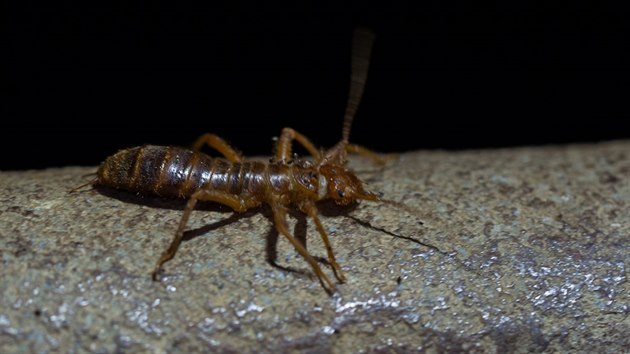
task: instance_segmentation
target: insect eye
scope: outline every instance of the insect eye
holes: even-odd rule
[[[342,190],[338,189],[336,191],[338,195],[340,198],[344,198],[344,192]]]

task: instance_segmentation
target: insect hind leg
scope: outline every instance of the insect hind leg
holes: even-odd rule
[[[170,245],[163,253],[157,263],[152,273],[152,278],[154,281],[158,279],[158,274],[161,269],[163,264],[172,259],[175,255],[183,238],[185,228],[188,222],[190,215],[196,204],[199,200],[204,201],[212,201],[229,206],[229,207],[238,212],[243,212],[253,205],[247,204],[241,199],[234,195],[223,192],[212,190],[199,190],[192,195],[188,201],[185,208],[175,235]]]

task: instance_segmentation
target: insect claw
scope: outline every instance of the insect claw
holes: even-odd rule
[[[152,280],[155,281],[160,281],[159,274],[162,268],[158,267],[152,272]]]
[[[324,284],[324,282],[321,282],[322,286],[326,292],[329,296],[333,296],[337,291],[336,286],[332,284],[331,283],[330,287]]]
[[[345,275],[343,273],[340,268],[338,264],[337,265],[336,263],[332,266],[335,277],[338,279],[339,283],[345,283],[346,279]]]

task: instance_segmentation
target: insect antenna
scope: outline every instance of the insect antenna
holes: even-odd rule
[[[412,215],[416,216],[420,216],[421,215],[421,211],[412,207],[409,206],[401,202],[395,201],[396,200],[384,199],[379,197],[378,201],[382,203],[390,205],[401,209],[407,212]],[[421,221],[418,221],[422,224],[425,224]]]
[[[319,166],[332,162],[339,164],[343,164],[346,162],[347,148],[352,145],[349,144],[349,136],[353,120],[361,100],[363,94],[368,72],[371,52],[375,35],[371,30],[364,28],[358,28],[354,30],[352,46],[351,76],[348,99],[342,129],[342,136],[340,141],[336,145],[329,149],[323,157],[318,162]]]
[[[348,101],[344,118],[342,130],[342,138],[341,143],[347,145],[349,141],[349,136],[353,119],[356,113],[362,97],[367,78],[370,60],[370,56],[375,36],[373,31],[366,28],[357,28],[354,32],[353,37],[351,71],[351,79],[349,91]]]
[[[360,195],[355,197],[358,199],[372,201],[389,205],[401,209],[414,216],[421,216],[422,212],[418,209],[414,208],[403,203],[395,200],[387,199],[382,197],[382,193],[378,193],[367,191]],[[423,224],[423,222],[420,223]]]

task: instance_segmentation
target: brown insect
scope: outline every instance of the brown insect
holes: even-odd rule
[[[337,262],[326,231],[319,218],[316,200],[331,199],[342,206],[360,200],[380,201],[392,204],[398,203],[383,199],[365,189],[361,180],[346,165],[348,152],[358,153],[379,161],[378,155],[362,147],[348,143],[351,124],[362,95],[369,64],[369,57],[374,37],[372,32],[359,28],[354,33],[351,86],[340,142],[326,151],[319,151],[308,138],[291,128],[284,128],[277,142],[275,153],[270,162],[245,161],[241,155],[221,138],[213,134],[205,134],[196,141],[191,150],[177,147],[146,145],[122,150],[107,158],[98,170],[96,179],[88,184],[99,185],[170,198],[188,198],[187,202],[173,240],[159,259],[152,273],[152,278],[156,281],[163,264],[174,257],[182,240],[189,217],[198,201],[212,201],[228,206],[239,213],[266,203],[270,206],[276,230],[287,239],[310,265],[326,291],[331,294],[335,292],[336,286],[321,269],[318,263],[305,247],[289,230],[287,219],[288,207],[293,204],[313,220],[326,248],[329,263],[337,280],[342,284],[346,278]],[[294,160],[292,154],[292,145],[294,141],[302,145],[312,156],[312,161],[300,159]],[[208,145],[222,154],[224,158],[213,158],[198,151],[204,145]]]

